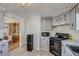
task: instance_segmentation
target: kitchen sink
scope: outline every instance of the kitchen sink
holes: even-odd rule
[[[67,45],[67,46],[71,51],[74,55],[79,56],[79,46],[75,45]]]

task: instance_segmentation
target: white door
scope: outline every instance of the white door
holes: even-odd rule
[[[42,37],[40,43],[40,49],[43,50],[49,51],[49,37]]]

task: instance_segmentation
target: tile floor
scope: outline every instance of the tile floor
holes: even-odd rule
[[[23,56],[54,56],[54,55],[47,51],[39,50],[32,50],[34,51],[30,52],[27,51]]]
[[[9,56],[23,56],[23,55],[26,51],[26,47],[21,47],[23,48],[18,48],[10,52],[9,51]]]
[[[34,50],[31,52],[27,51],[25,47],[22,48],[18,49],[16,49],[14,50],[9,53],[9,56],[54,56],[54,55],[47,51],[39,50]]]

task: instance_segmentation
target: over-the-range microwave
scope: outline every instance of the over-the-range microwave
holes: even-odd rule
[[[42,36],[44,36],[48,37],[50,35],[49,32],[42,32]]]

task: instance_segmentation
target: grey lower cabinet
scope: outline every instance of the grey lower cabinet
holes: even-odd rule
[[[40,44],[40,50],[44,50],[49,51],[49,37],[41,37]]]

